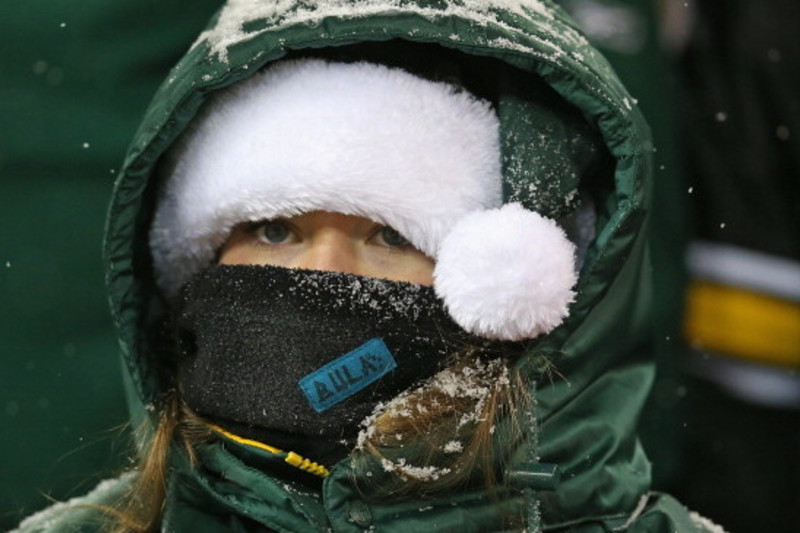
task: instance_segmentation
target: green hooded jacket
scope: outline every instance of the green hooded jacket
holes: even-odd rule
[[[198,447],[196,467],[177,448],[172,451],[163,531],[401,532],[428,531],[581,531],[685,532],[714,530],[709,521],[690,513],[670,496],[650,492],[650,465],[635,434],[639,416],[653,379],[652,355],[647,348],[651,329],[650,265],[644,229],[651,185],[651,144],[648,129],[634,102],[605,62],[558,7],[544,0],[284,0],[273,2],[230,0],[171,73],[153,101],[127,155],[110,207],[106,237],[107,280],[114,321],[118,330],[134,422],[150,423],[164,387],[155,355],[145,348],[144,329],[160,305],[147,244],[155,194],[154,171],[160,157],[184,130],[211,93],[250,76],[268,63],[299,51],[374,42],[401,41],[454,50],[468,61],[491,60],[540,77],[599,131],[613,164],[592,177],[596,209],[595,235],[586,254],[570,315],[561,327],[529,344],[526,354],[516,364],[533,391],[535,407],[516,413],[527,431],[522,441],[499,458],[505,481],[493,495],[474,485],[437,497],[386,498],[358,491],[359,481],[385,475],[377,462],[344,460],[332,467],[320,493],[265,473],[286,457],[224,438]],[[83,506],[72,514],[50,511],[24,522],[22,531],[90,531],[96,524],[96,512]],[[499,112],[504,148],[514,136],[532,135],[520,112]],[[94,493],[74,503],[109,503],[132,480],[130,475],[101,485]],[[576,185],[558,174],[547,183],[529,183],[567,191]],[[537,208],[556,216],[558,209],[543,204]],[[551,361],[552,372],[543,372],[543,360]]]

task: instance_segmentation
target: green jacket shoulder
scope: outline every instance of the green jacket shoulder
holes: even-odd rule
[[[87,494],[64,502],[59,502],[25,519],[18,527],[9,533],[86,533],[100,531],[105,523],[110,511],[104,510],[114,504],[127,493],[136,476],[135,472],[128,472],[116,478],[108,479],[101,482]]]

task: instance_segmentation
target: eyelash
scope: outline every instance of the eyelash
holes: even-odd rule
[[[261,242],[267,245],[274,245],[283,244],[280,242],[272,242],[267,239],[263,230],[270,224],[281,224],[286,229],[288,233],[287,235],[297,234],[297,231],[291,223],[284,219],[277,218],[279,219],[264,220],[252,222],[247,224],[246,229],[247,232],[252,234]]]
[[[368,242],[380,237],[385,246],[390,249],[394,249],[398,250],[411,248],[415,248],[401,233],[392,227],[387,225],[376,225],[375,229],[371,232],[367,240]],[[280,218],[275,219],[255,221],[247,223],[246,227],[246,231],[252,234],[261,242],[267,245],[276,245],[283,244],[283,242],[274,242],[269,240],[264,233],[265,228],[270,224],[281,224],[288,232],[287,237],[293,234],[297,235],[298,231],[288,220]],[[392,245],[389,241],[395,238],[387,239],[384,232],[388,230],[392,232],[404,242]]]
[[[371,239],[377,236],[381,236],[385,244],[389,247],[395,249],[404,249],[408,248],[413,247],[407,239],[399,232],[395,229],[390,226],[384,225],[379,225],[373,233]],[[404,242],[397,244],[390,244],[383,233],[386,229],[392,232]]]

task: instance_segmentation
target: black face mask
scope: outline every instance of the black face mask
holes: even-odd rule
[[[447,356],[485,341],[465,333],[449,317],[430,287],[339,273],[301,270],[267,266],[216,265],[196,276],[182,290],[175,320],[179,342],[178,383],[183,398],[194,411],[235,433],[327,462],[344,457],[354,441],[361,421],[373,411],[374,407],[440,370]]]

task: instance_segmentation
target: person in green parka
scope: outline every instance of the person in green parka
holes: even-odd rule
[[[240,0],[227,3],[161,86],[129,150],[112,198],[106,230],[107,285],[126,369],[126,384],[134,422],[143,427],[139,466],[76,500],[57,505],[22,522],[20,531],[366,531],[553,531],[716,532],[722,529],[650,487],[650,465],[635,435],[639,413],[650,388],[654,368],[646,347],[651,317],[650,267],[645,231],[651,182],[650,137],[636,105],[606,63],[556,5],[541,1],[464,0],[452,3],[398,0],[271,2]]]

